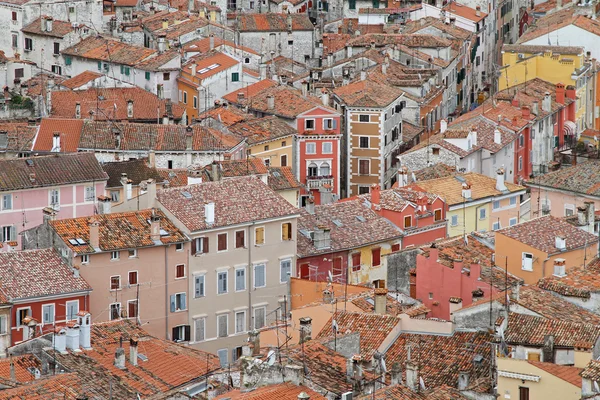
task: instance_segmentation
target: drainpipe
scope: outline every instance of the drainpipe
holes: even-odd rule
[[[545,259],[542,264],[542,272],[543,276],[542,276],[543,278],[546,277],[546,272],[545,274],[546,268],[546,262],[550,260],[549,256],[548,258]]]
[[[164,257],[165,277],[165,297],[166,301],[165,322],[165,329],[166,333],[165,337],[168,341],[169,335],[169,322],[170,302],[168,284],[168,252],[167,250],[168,246],[164,246],[165,253]]]

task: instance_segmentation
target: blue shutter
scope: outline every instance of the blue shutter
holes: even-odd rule
[[[170,298],[170,310],[171,312],[175,312],[176,310],[175,295],[171,295]]]
[[[186,310],[187,308],[186,297],[186,293],[182,293],[181,296],[181,310]]]
[[[332,125],[333,129],[336,129],[337,127],[337,120],[335,119],[332,120]]]

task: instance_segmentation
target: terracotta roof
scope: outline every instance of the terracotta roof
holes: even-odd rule
[[[0,152],[10,151],[11,152],[25,152],[31,150],[34,140],[38,131],[38,127],[29,125],[25,122],[15,122],[3,121],[0,127],[0,132],[6,132],[6,136],[0,135]]]
[[[450,13],[470,20],[474,22],[479,22],[484,19],[487,15],[487,13],[479,11],[479,13],[477,10],[459,3],[451,3],[442,8],[443,10]]]
[[[164,181],[169,181],[169,187],[177,187],[186,186],[188,181],[188,169],[173,169],[157,168],[158,172]]]
[[[237,104],[239,98],[238,93],[241,93],[244,97],[245,100],[254,96],[265,89],[270,87],[277,86],[277,82],[269,79],[265,79],[252,84],[245,87],[229,93],[222,98],[231,103]]]
[[[581,373],[581,377],[585,379],[589,379],[593,381],[600,381],[600,361],[596,360],[591,360],[587,366],[585,367]]]
[[[71,250],[77,254],[91,254],[96,252],[90,243],[90,223],[93,219],[99,223],[99,247],[102,252],[157,246],[151,235],[151,225],[148,221],[152,218],[153,210],[146,210],[96,215],[92,217],[82,217],[50,221],[49,224],[56,233]],[[160,227],[162,231],[160,237],[160,243],[164,244],[179,243],[187,241],[187,237],[159,210],[154,210],[154,214],[160,218]],[[73,240],[81,239],[85,244],[71,244]]]
[[[412,318],[415,317],[419,317],[428,314],[432,310],[422,304],[420,304],[403,311],[403,313],[407,315]]]
[[[184,225],[191,231],[195,231],[240,224],[287,216],[291,218],[297,214],[298,210],[267,186],[257,177],[243,177],[214,182],[201,183],[185,187],[159,190],[157,194],[158,201]],[[205,204],[215,203],[214,223],[208,224],[205,219]]]
[[[248,158],[240,160],[232,160],[216,161],[201,168],[203,182],[218,181],[224,178],[240,177],[254,175],[267,175],[268,169],[262,160],[257,158]],[[216,172],[217,176],[213,176],[213,168]]]
[[[203,38],[201,39],[185,43],[183,47],[185,52],[196,52],[205,53],[210,51],[210,38]],[[230,47],[237,50],[240,50],[246,53],[250,53],[255,55],[259,55],[256,51],[250,48],[238,45],[233,42],[224,39],[220,37],[214,36],[214,48],[216,49],[222,46],[225,47]]]
[[[572,46],[559,46],[537,45],[533,45],[517,44],[513,45],[509,44],[505,44],[502,48],[502,52],[509,52],[529,54],[533,54],[550,52],[554,54],[571,55],[581,55],[584,51],[584,47]]]
[[[377,204],[373,205],[382,209],[401,212],[408,206],[410,206],[416,209],[418,200],[424,199],[427,204],[432,204],[438,197],[437,195],[421,191],[397,187],[392,189],[382,190],[380,192],[380,200],[378,206]],[[361,198],[371,203],[372,199],[372,191],[371,193],[359,196]]]
[[[95,36],[93,35],[84,39],[78,43],[61,51],[61,54],[65,55],[110,62],[112,64],[120,64],[133,66],[151,56],[157,54],[157,50],[135,46],[119,41],[109,37]]]
[[[443,198],[448,205],[463,204],[462,189],[462,182],[458,179],[463,179],[471,185],[471,199],[476,200],[504,194],[496,189],[496,179],[484,175],[473,173],[467,173],[435,179],[420,181],[413,185],[414,188],[436,194]],[[524,187],[507,182],[504,183],[510,192],[516,192],[525,190]]]
[[[209,25],[210,21],[206,18],[195,16],[192,14],[186,17],[183,21],[176,20],[171,23],[170,21],[168,27],[164,28],[161,27],[151,32],[153,36],[164,35],[167,40],[178,40],[183,41],[182,36],[192,33]]]
[[[407,22],[402,33],[407,34],[413,34],[418,33],[423,30],[431,31],[430,26],[454,38],[465,40],[470,39],[474,36],[473,32],[467,30],[456,25],[444,23],[440,18],[430,17],[427,17],[416,20]]]
[[[78,400],[80,394],[78,388],[82,388],[82,381],[76,374],[70,373],[63,373],[42,379],[32,381],[14,388],[3,389],[0,393],[0,399],[13,400],[44,400],[54,398],[59,398],[63,400]]]
[[[298,221],[298,228],[297,249],[298,257],[305,257],[314,255],[358,248],[369,244],[397,240],[402,237],[402,231],[388,220],[380,216],[371,209],[370,205],[365,203],[361,198],[352,200],[325,205],[315,205],[314,214],[310,214],[306,209],[300,209],[301,215]],[[319,226],[325,226],[330,229],[331,239],[331,248],[320,249],[316,247],[314,241],[309,237],[309,233],[314,231]]]
[[[8,159],[0,160],[0,191],[19,190],[40,187],[55,186],[97,181],[105,181],[107,177],[93,153],[80,154],[57,154],[50,156],[21,159]]]
[[[27,96],[34,98],[41,95],[46,96],[47,92],[48,84],[49,80],[53,80],[55,85],[60,85],[66,78],[61,76],[48,73],[40,73],[33,76],[29,79],[25,81],[22,81],[21,86],[26,92]]]
[[[584,369],[571,366],[561,365],[556,364],[548,362],[528,361],[528,363],[577,387],[580,388],[582,384],[582,380],[580,375]]]
[[[419,136],[424,132],[424,128],[413,124],[404,120],[403,119],[402,132],[402,138],[403,142],[411,142],[415,137]]]
[[[575,12],[577,7],[570,7],[554,12],[536,20],[535,26],[531,26],[519,39],[517,43],[522,44],[544,35],[548,35],[550,32],[554,32],[569,25],[573,25],[579,28],[587,31],[595,35],[600,36],[600,21],[591,19],[584,15],[580,15]],[[552,34],[552,41],[556,40],[556,34]]]
[[[102,167],[107,174],[109,178],[106,185],[106,189],[113,188],[122,187],[121,178],[123,173],[127,173],[127,178],[133,186],[139,185],[141,181],[145,181],[151,179],[158,183],[163,181],[162,177],[155,168],[148,166],[148,159],[130,159],[130,160],[115,162],[108,162],[103,164]]]
[[[503,126],[499,126],[487,118],[480,116],[474,116],[473,119],[463,120],[456,123],[452,123],[442,137],[447,138],[451,138],[452,133],[463,132],[469,132],[473,131],[477,132],[477,143],[475,148],[483,148],[493,153],[497,153],[509,144],[514,142],[516,140],[517,136],[514,131],[510,130]],[[495,138],[495,134],[496,130],[500,132],[500,143],[496,143]]]
[[[71,89],[75,89],[80,87],[100,77],[104,76],[104,74],[93,71],[87,70],[73,77],[62,82],[61,86]]]
[[[347,41],[353,37],[351,34],[335,33],[323,33],[323,53],[326,54],[330,53],[334,53],[341,50],[345,48]]]
[[[356,398],[359,400],[386,400],[390,399],[413,400],[465,400],[469,398],[462,395],[461,392],[446,385],[429,389],[423,391],[417,392],[404,385],[398,384],[400,385],[389,386],[379,389],[373,394],[363,395]]]
[[[244,121],[256,118],[252,115],[243,113],[243,111],[236,107],[228,107],[222,106],[213,108],[201,114],[198,118],[200,120],[211,118],[218,121],[226,126],[230,126],[243,121]]]
[[[296,178],[293,173],[291,167],[288,166],[284,167],[268,167],[268,183],[269,187],[275,191],[291,190],[295,189],[299,189],[302,185]]]
[[[518,301],[511,299],[511,302],[516,302],[520,305],[546,318],[573,322],[600,325],[600,316],[568,301],[564,300],[548,291],[542,289],[536,286],[524,286],[519,289]]]
[[[358,80],[334,90],[333,93],[343,101],[347,106],[354,107],[377,107],[381,108],[387,106],[399,98],[403,92],[399,89],[395,87],[383,84],[374,80],[367,79],[363,80]]]
[[[567,275],[563,277],[558,277],[553,275],[542,279],[538,282],[539,287],[549,290],[564,296],[571,297],[578,297],[586,299],[590,298],[592,292],[596,292],[600,291],[600,281],[598,277],[600,274],[600,262],[597,258],[584,267],[578,267],[570,268]]]
[[[237,135],[246,139],[247,143],[251,146],[259,144],[259,143],[268,142],[296,134],[297,130],[291,126],[281,118],[274,116],[268,116],[266,117],[253,119],[239,122],[230,126],[229,127],[229,131]]]
[[[388,293],[386,301],[386,314],[393,316],[397,316],[402,313],[418,315],[425,314],[430,311],[430,310],[425,307],[421,308],[422,304],[417,306],[404,305]],[[374,294],[371,290],[366,292],[360,293],[353,296],[348,296],[348,301],[350,302],[361,310],[366,313],[373,313],[375,308],[374,305]]]
[[[186,109],[181,104],[173,104],[167,99],[160,99],[154,94],[138,87],[130,88],[99,88],[75,91],[52,91],[51,96],[52,107],[51,114],[53,118],[76,118],[76,103],[80,104],[81,118],[88,118],[92,111],[95,121],[112,120],[146,121],[154,124],[159,116],[170,115],[177,121],[181,119]],[[133,101],[133,117],[128,118],[128,104],[129,100]],[[100,113],[95,111],[100,108]]]
[[[0,360],[0,379],[10,380],[11,375],[10,371],[11,369],[10,365],[12,361],[14,367],[16,382],[29,382],[35,380],[35,375],[27,369],[30,368],[36,368],[41,370],[41,361],[33,355],[27,354],[28,355],[12,356],[12,358],[5,358]],[[0,399],[3,392],[4,391],[0,391]]]
[[[440,162],[428,167],[413,172],[415,177],[417,181],[428,180],[438,178],[442,178],[446,177],[453,176],[457,173],[456,168]]]
[[[330,24],[339,23],[338,28],[337,26],[338,33],[349,34],[354,36],[357,30],[362,35],[369,33],[383,33],[384,29],[383,30],[384,24],[377,25],[361,24],[358,23],[359,19],[357,18],[345,18],[340,20],[330,21]]]
[[[41,121],[36,139],[33,147],[33,151],[46,152],[50,152],[53,148],[53,138],[55,133],[60,133],[60,152],[67,153],[72,153],[77,152],[79,144],[82,129],[84,121],[80,119],[60,119],[44,118]]]
[[[496,235],[501,234],[513,239],[526,245],[550,254],[560,253],[563,250],[556,248],[556,237],[559,236],[566,238],[566,252],[583,246],[590,247],[597,243],[598,239],[597,235],[589,233],[570,224],[562,219],[548,215],[527,221],[496,231]]]
[[[451,41],[442,37],[428,34],[423,35],[413,34],[408,35],[402,34],[385,34],[369,33],[369,34],[358,36],[347,42],[346,46],[363,47],[370,47],[373,43],[376,47],[380,47],[390,45],[403,45],[409,47],[434,48],[451,46]]]
[[[191,146],[188,150],[187,135],[187,129],[184,125],[162,124],[120,123],[85,121],[83,128],[79,148],[91,150],[96,149],[116,150],[117,146],[113,129],[116,128],[120,130],[121,140],[119,150],[127,151],[144,150],[151,150],[168,152],[173,151],[204,152],[218,153],[229,151],[241,144],[243,140],[229,133],[193,124],[191,133],[192,137]]]
[[[590,160],[585,162],[579,163],[575,166],[563,167],[556,171],[552,171],[528,181],[528,185],[535,186],[539,186],[557,189],[593,196],[600,197],[600,161],[596,160]],[[580,179],[583,175],[587,179]]]
[[[36,19],[28,25],[21,29],[23,33],[54,37],[58,38],[62,38],[73,31],[75,30],[71,22],[58,20],[54,19],[52,22],[52,31],[42,30],[41,22],[41,18],[45,19],[48,17],[44,16]]]
[[[147,71],[155,71],[180,70],[180,61],[178,61],[167,68],[165,65],[171,61],[181,56],[178,50],[169,50],[154,56],[148,58],[136,64],[135,67],[142,70]]]
[[[81,276],[75,277],[72,270],[53,249],[44,249],[40,250],[30,250],[14,252],[0,252],[0,273],[1,285],[0,289],[9,300],[16,300],[24,298],[58,296],[87,291],[92,291],[91,287]]]
[[[600,336],[600,326],[589,324],[584,324],[538,317],[510,312],[508,319],[508,324],[504,334],[505,339],[508,344],[518,344],[528,346],[542,347],[544,343],[544,337],[548,335],[554,335],[554,343],[556,347],[571,348],[581,348],[587,350],[591,350]]]
[[[400,364],[404,376],[406,362],[408,358],[408,347],[410,347],[411,360],[420,364],[419,374],[423,379],[426,388],[432,388],[446,385],[457,388],[459,372],[469,372],[471,377],[488,377],[490,368],[489,363],[489,343],[493,336],[483,332],[471,332],[455,331],[451,336],[401,333],[386,353],[386,363],[389,371],[395,363]],[[474,362],[474,356],[483,355],[481,363]],[[402,381],[406,382],[405,375]]]
[[[215,398],[215,400],[226,400],[224,399],[239,400],[297,400],[300,393],[304,392],[312,399],[321,400],[321,399],[325,400],[326,398],[305,386],[297,386],[290,382],[286,383],[283,383],[260,387],[250,391],[243,392],[239,389],[228,392]]]
[[[319,333],[316,338],[318,339],[333,338],[332,321],[335,320],[338,327],[338,335],[343,335],[358,332],[360,336],[360,353],[364,360],[370,360],[373,355],[399,322],[401,319],[388,315],[372,314],[338,311],[332,316]],[[377,326],[377,330],[372,328]]]
[[[313,31],[314,27],[307,14],[283,14],[267,13],[265,14],[240,14],[238,22],[238,28],[240,32],[251,32],[255,31],[276,32],[288,32],[288,19],[291,19],[291,31]]]
[[[195,75],[196,79],[205,79],[211,76],[233,67],[240,63],[239,61],[223,53],[214,50],[207,53],[204,53],[190,58],[186,64],[182,66],[182,71],[192,74],[192,69],[194,66],[196,71]]]

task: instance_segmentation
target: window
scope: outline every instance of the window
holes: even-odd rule
[[[187,104],[187,93],[185,90],[183,93],[183,103],[186,104]]]
[[[412,225],[412,216],[405,216],[404,219],[404,228],[410,228]]]
[[[111,197],[111,201],[114,202],[118,202],[120,198],[120,192],[118,191],[111,191],[110,193]]]
[[[235,231],[235,248],[244,248],[245,246],[245,230]]]
[[[332,148],[332,142],[323,142],[322,145],[322,153],[325,154],[331,154],[333,153]]]
[[[254,308],[254,329],[259,329],[265,326],[266,311],[265,307]]]
[[[116,275],[118,276],[111,276],[110,279],[110,290],[118,290],[121,288],[120,283],[120,275]]]
[[[359,271],[361,267],[361,254],[359,253],[356,253],[352,254],[352,271],[355,272]]]
[[[364,136],[359,138],[359,147],[362,148],[369,148],[369,137],[364,137]]]
[[[4,335],[7,334],[7,317],[5,316],[0,316],[0,335]]]
[[[532,271],[533,256],[531,253],[527,253],[523,252],[522,255],[522,269],[528,271]]]
[[[282,239],[283,241],[287,241],[292,240],[292,224],[288,222],[282,224]]]
[[[78,299],[73,301],[67,301],[66,304],[66,316],[67,320],[75,320],[79,311],[79,303]]]
[[[428,297],[431,301],[434,297],[433,293],[431,292],[429,292]]]
[[[247,268],[243,267],[241,268],[237,268],[235,271],[235,290],[238,291],[244,291],[246,288],[246,279],[245,272],[246,274],[246,269]]]
[[[184,243],[176,243],[176,251],[183,251],[184,247]]]
[[[381,248],[375,248],[371,250],[372,256],[372,266],[375,267],[382,265],[381,264]]]
[[[369,186],[359,186],[358,190],[359,194],[358,192],[359,195],[363,194],[367,194],[370,193],[370,189]]]
[[[313,119],[305,119],[305,129],[308,130],[314,130],[315,128],[315,120]]]
[[[111,254],[111,260],[119,260],[120,256],[120,252],[118,251],[112,251]]]
[[[95,199],[95,187],[93,186],[86,186],[85,189],[85,193],[84,195],[85,201],[94,201]]]
[[[201,238],[197,238],[192,241],[192,254],[196,255],[197,254],[203,254],[208,253],[209,249],[209,238],[207,237],[199,237]]]
[[[150,80],[150,76],[151,76],[150,72],[146,71],[145,74],[145,80]]]
[[[565,208],[564,212],[565,216],[570,216],[574,215],[575,206],[572,204],[565,204]]]
[[[370,122],[370,115],[359,115],[359,122]]]
[[[1,231],[2,236],[0,239],[4,242],[6,242],[15,241],[17,237],[16,234],[16,227],[12,226],[5,226],[3,227],[2,228],[2,233]]]
[[[269,145],[265,145],[264,147],[264,151],[268,151],[269,149]]]
[[[170,308],[171,312],[175,312],[185,310],[187,309],[186,304],[186,293],[178,293],[170,296]]]
[[[492,230],[498,230],[502,227],[501,226],[500,222],[494,222],[492,226]]]
[[[359,175],[369,175],[370,173],[370,161],[368,160],[359,160]]]
[[[194,277],[194,298],[198,298],[206,296],[205,295],[205,275],[199,275]]]
[[[514,196],[509,198],[509,203],[511,206],[515,206],[517,203],[517,196]]]
[[[349,0],[349,9],[351,10],[355,10],[356,8],[356,0]]]
[[[45,324],[49,324],[54,323],[55,317],[55,305],[53,304],[46,304],[42,306],[42,323]]]
[[[440,209],[436,209],[434,212],[434,220],[437,221],[441,221],[442,219],[442,210]]]
[[[483,220],[484,219],[486,218],[486,210],[485,208],[481,208],[480,210],[479,208],[479,219]]]
[[[31,308],[29,307],[24,307],[26,308],[21,308],[17,309],[16,315],[17,319],[16,324],[17,326],[21,326],[23,325],[23,321],[26,317],[31,316]]]
[[[310,163],[308,167],[308,177],[314,177],[318,176],[318,168],[316,164],[314,163]]]
[[[492,205],[493,210],[496,210],[500,208],[500,201],[498,200],[494,200],[496,201],[493,201]]]
[[[127,308],[128,314],[127,314],[129,318],[136,318],[140,315],[139,314],[138,300],[129,300],[127,303]]]
[[[393,244],[391,248],[392,252],[396,252],[400,250],[401,246],[399,243],[395,243],[397,244]]]
[[[228,361],[228,349],[219,349],[217,352],[217,356],[218,356],[221,367],[225,368],[228,364],[227,359]]]
[[[265,287],[266,285],[266,268],[265,264],[259,264],[254,266],[254,288],[258,288]]]
[[[83,256],[82,254],[80,259],[82,264],[88,264],[89,262],[89,255],[85,254]]]
[[[138,283],[138,271],[129,271],[128,274],[128,281],[129,285],[137,285]]]
[[[334,130],[336,125],[334,119],[330,118],[327,118],[323,119],[323,129],[326,130]]]
[[[136,258],[137,256],[137,249],[131,249],[129,250],[128,251],[128,257],[131,258]]]
[[[228,317],[227,313],[222,315],[217,316],[217,337],[221,338],[229,336],[228,335]]]
[[[231,76],[232,83],[233,82],[238,82],[239,80],[239,72],[233,72]]]
[[[56,210],[58,209],[60,202],[60,193],[58,189],[50,189],[49,192],[49,200],[50,206]]]
[[[452,215],[451,218],[451,226],[457,226],[458,224],[458,216],[456,215]]]
[[[190,341],[191,330],[189,325],[181,325],[172,328],[172,337],[173,341],[177,342]]]
[[[286,141],[282,141],[281,143],[281,147],[286,147],[287,143]]]
[[[249,57],[245,57],[244,59],[244,63],[247,64],[251,63],[250,62],[250,58]],[[251,3],[251,7],[249,8],[253,8],[253,6],[254,2],[249,2]]]
[[[29,51],[33,50],[33,42],[31,38],[25,38],[25,51]]]
[[[432,154],[435,155],[439,155],[440,151],[440,149],[438,148],[432,148]]]
[[[109,314],[110,320],[114,320],[119,319],[121,314],[120,310],[121,308],[121,304],[119,303],[112,303],[114,304],[110,304],[110,316]]]
[[[329,176],[331,173],[330,165],[326,162],[324,162],[320,165],[319,172],[319,176]]]
[[[176,266],[176,278],[184,278],[185,276],[185,265],[183,264],[179,264],[177,265]]]
[[[525,135],[521,134],[519,136],[519,146],[522,147],[524,146],[524,136]]]
[[[291,261],[290,259],[280,260],[280,283],[288,283],[291,275]]]
[[[4,194],[2,197],[2,210],[11,210],[12,208],[12,194]]]
[[[261,245],[265,243],[265,228],[263,227],[257,227],[259,228],[255,228],[255,245]]]
[[[235,312],[235,333],[241,333],[245,332],[246,318],[246,313],[245,311]]]
[[[52,65],[51,68],[52,73],[59,75],[62,75],[62,67],[58,65]]]
[[[281,155],[280,160],[280,164],[282,167],[286,167],[287,165],[287,155],[283,154],[285,155]]]
[[[519,400],[529,400],[529,388],[527,387],[521,387],[520,385],[519,390]],[[538,362],[539,360],[539,353],[538,355]]]
[[[198,100],[197,96],[193,96],[193,108],[196,109],[197,109],[198,105]]]
[[[16,11],[12,11],[12,21],[17,21],[17,13]]]
[[[517,224],[517,219],[515,216],[513,219],[512,217],[509,221],[509,226],[512,226]]]
[[[205,318],[199,318],[194,320],[194,340],[197,342],[204,341],[205,339]]]
[[[130,68],[125,66],[121,66],[121,74],[126,75],[124,76],[129,76],[130,74]]]
[[[217,277],[217,293],[220,294],[224,294],[228,292],[228,274],[227,270],[222,272],[218,272]]]
[[[15,79],[19,79],[24,77],[24,69],[22,68],[16,68],[14,71]]]
[[[163,72],[163,81],[169,81],[170,79],[170,74],[169,72],[165,72],[164,74]]]
[[[17,48],[18,46],[18,34],[12,34],[12,46],[13,48]]]
[[[228,237],[227,233],[222,233],[217,235],[218,246],[217,250],[220,251],[226,251],[227,249],[227,237]]]
[[[307,142],[306,145],[306,154],[316,154],[316,143],[312,142]]]
[[[519,156],[518,161],[518,170],[521,171],[523,167],[523,160],[522,156]]]

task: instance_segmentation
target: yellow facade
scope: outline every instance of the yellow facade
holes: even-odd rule
[[[392,243],[397,243],[391,241],[386,243],[379,243],[359,248],[350,252],[348,265],[349,283],[352,284],[371,283],[377,280],[387,280],[387,269],[384,267],[383,256],[392,252]],[[352,271],[352,255],[358,252],[360,252],[361,267],[359,271],[355,272]],[[374,267],[373,264],[372,250],[380,247],[380,265]],[[400,238],[396,241],[400,244]]]
[[[490,230],[490,202],[487,203],[470,205],[467,203],[462,207],[450,210],[447,212],[448,228],[448,236],[451,237],[461,235],[475,231],[486,231]],[[481,210],[483,210],[483,216]]]
[[[285,166],[292,166],[292,146],[293,136],[287,136],[271,141],[248,146],[248,150],[250,157],[253,157],[261,159],[270,166],[278,167]]]

